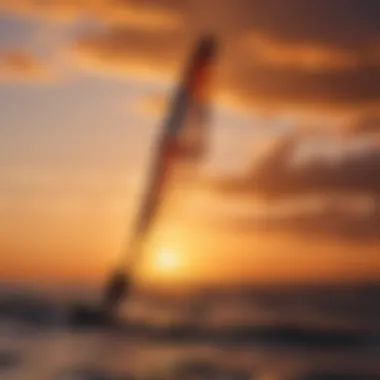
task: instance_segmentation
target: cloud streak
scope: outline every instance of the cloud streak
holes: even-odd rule
[[[338,47],[333,47],[326,44],[291,41],[285,41],[280,39],[276,40],[268,36],[257,34],[251,34],[243,40],[243,47],[252,53],[251,56],[252,62],[257,62],[275,68],[291,69],[300,70],[308,72],[327,72],[355,70],[361,66],[380,65],[380,57],[378,53],[380,49],[380,45],[368,46],[363,46],[357,49],[353,49]]]
[[[308,195],[349,194],[363,194],[380,197],[380,151],[376,145],[367,149],[362,149],[355,152],[345,153],[339,158],[328,158],[321,156],[309,159],[295,164],[293,160],[299,146],[299,141],[291,136],[287,136],[278,140],[274,147],[268,149],[265,155],[255,163],[245,178],[234,180],[222,180],[214,186],[225,194],[244,195],[250,195],[273,199]]]
[[[380,233],[378,228],[380,221],[380,150],[376,143],[365,146],[359,146],[332,156],[321,153],[307,157],[299,155],[301,144],[300,140],[291,134],[277,140],[266,148],[263,154],[253,162],[246,175],[236,179],[228,178],[214,181],[211,186],[214,192],[225,197],[240,198],[248,201],[247,207],[251,209],[251,213],[238,217],[232,217],[224,223],[232,230],[254,234],[288,234],[303,238],[322,239],[322,241],[334,241],[364,243],[380,243]],[[255,214],[256,204],[263,204],[271,207],[262,211]]]
[[[378,203],[374,202],[364,202],[354,198],[348,198],[344,201],[338,196],[335,198],[327,200],[317,208],[300,210],[293,210],[293,212],[282,215],[263,216],[259,218],[231,219],[228,224],[228,228],[241,232],[247,232],[259,234],[286,234],[295,236],[299,238],[312,238],[313,241],[317,240],[322,241],[336,241],[346,243],[380,243],[380,233],[378,227],[380,220],[380,207]]]
[[[166,74],[173,77],[173,72],[178,68],[179,64],[178,54],[185,49],[182,39],[183,35],[179,34],[175,36],[165,31],[151,32],[143,32],[130,29],[116,28],[104,33],[84,35],[77,40],[73,46],[73,53],[78,62],[86,67],[119,75],[125,75],[138,74],[142,76],[152,75],[156,78]]]
[[[194,40],[207,29],[221,38],[222,52],[218,74],[218,92],[228,93],[239,103],[253,108],[269,106],[273,109],[287,107],[330,110],[335,108],[351,111],[352,107],[361,108],[380,104],[380,88],[376,85],[380,80],[380,6],[376,0],[340,0],[332,2],[325,0],[306,2],[299,0],[269,0],[264,3],[259,0],[220,0],[217,4],[213,2],[177,0],[142,0],[65,1],[61,0],[40,2],[35,0],[18,0],[11,2],[1,1],[2,7],[12,12],[29,16],[52,17],[58,19],[77,20],[92,19],[98,21],[108,29],[103,33],[88,31],[78,35],[73,45],[73,54],[81,65],[119,75],[155,73],[158,78],[164,72],[174,76]]]
[[[51,80],[54,76],[52,70],[45,64],[27,52],[20,50],[9,50],[11,51],[0,52],[0,79],[7,80],[37,81],[38,82]]]
[[[28,17],[40,17],[62,22],[71,22],[89,18],[110,25],[117,25],[121,24],[130,26],[139,29],[176,29],[181,23],[180,15],[173,9],[169,7],[163,2],[158,3],[152,0],[144,0],[140,1],[132,0],[102,0],[104,1],[90,0],[86,1],[80,0],[48,0],[43,2],[36,0],[16,0],[11,2],[4,0],[0,0],[0,9],[16,14]]]

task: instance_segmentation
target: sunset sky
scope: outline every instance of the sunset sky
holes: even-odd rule
[[[221,49],[215,70],[209,154],[196,179],[178,184],[150,239],[141,272],[145,281],[213,282],[244,281],[260,282],[291,281],[363,280],[378,278],[380,273],[380,3],[376,0],[69,0],[0,0],[0,276],[5,279],[76,280],[96,281],[106,274],[124,246],[136,212],[150,154],[172,91],[193,43],[201,33],[211,31],[220,39]]]

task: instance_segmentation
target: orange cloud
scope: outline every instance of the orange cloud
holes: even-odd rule
[[[244,47],[251,52],[252,60],[263,64],[281,68],[289,68],[314,71],[337,70],[353,69],[363,61],[363,56],[359,56],[356,52],[330,47],[326,45],[318,44],[276,40],[268,36],[253,33],[252,35],[244,38]]]
[[[182,24],[181,16],[176,12],[174,10],[161,8],[158,2],[148,1],[141,1],[139,2],[136,1],[132,2],[110,2],[103,15],[97,15],[111,24],[127,25],[130,27],[134,27],[138,29],[151,30],[174,30],[179,28]]]
[[[53,72],[48,67],[26,52],[19,50],[14,50],[0,53],[0,77],[6,80],[13,79],[20,80],[45,81],[53,78]]]
[[[129,76],[130,75],[151,76],[158,78],[166,77],[173,78],[175,72],[177,72],[182,63],[181,56],[184,56],[187,46],[182,42],[183,35],[175,35],[171,33],[163,32],[139,32],[127,29],[117,28],[105,33],[92,35],[92,34],[80,37],[73,46],[73,55],[79,64],[87,68],[94,70],[101,70],[112,74]]]
[[[83,18],[92,18],[113,25],[126,25],[140,29],[176,29],[181,25],[182,21],[180,15],[174,10],[150,0],[138,1],[130,0],[125,1],[105,0],[101,1],[97,0],[48,0],[43,2],[36,0],[17,0],[10,2],[6,0],[0,0],[0,9],[28,17],[38,17],[49,18],[58,21],[63,21],[68,22]]]

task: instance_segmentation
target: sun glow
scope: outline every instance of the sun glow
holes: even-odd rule
[[[180,265],[180,261],[177,252],[174,251],[169,248],[165,247],[162,247],[164,248],[159,249],[155,255],[154,262],[154,264],[158,271],[163,272],[173,272],[178,269]]]

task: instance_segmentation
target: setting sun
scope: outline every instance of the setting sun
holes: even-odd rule
[[[170,272],[175,270],[179,267],[180,263],[177,253],[168,248],[163,248],[156,252],[154,263],[155,263],[155,267],[160,271]]]

